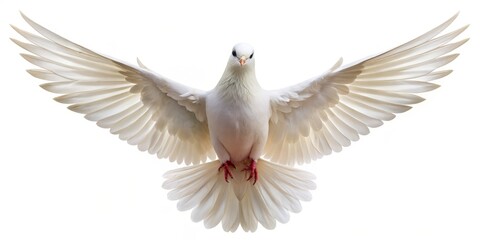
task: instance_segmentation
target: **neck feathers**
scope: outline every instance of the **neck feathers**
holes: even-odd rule
[[[221,79],[216,87],[218,91],[223,94],[223,97],[238,99],[244,99],[244,100],[256,95],[261,89],[256,78],[255,72],[253,67],[248,67],[244,69],[241,67],[237,68],[227,68],[224,73]]]

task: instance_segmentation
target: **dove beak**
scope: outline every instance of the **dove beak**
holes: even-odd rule
[[[240,57],[239,62],[241,66],[245,65],[246,61],[246,57],[245,56],[241,56],[243,57]]]

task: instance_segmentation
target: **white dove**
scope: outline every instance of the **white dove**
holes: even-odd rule
[[[256,78],[254,49],[249,44],[241,43],[234,46],[223,74],[215,88],[209,91],[197,90],[173,81],[148,69],[141,62],[136,66],[102,55],[72,42],[42,27],[22,14],[26,22],[42,36],[38,36],[12,26],[28,43],[12,39],[16,44],[33,54],[21,54],[26,60],[43,69],[27,71],[33,76],[48,81],[40,87],[61,95],[54,100],[70,105],[69,110],[84,114],[86,119],[93,121],[140,149],[164,158],[191,166],[167,172],[163,187],[171,190],[168,195],[169,199],[178,200],[178,210],[192,210],[192,221],[203,221],[206,228],[212,228],[221,222],[224,230],[233,232],[241,225],[245,231],[256,231],[259,222],[267,229],[273,229],[278,221],[285,224],[289,219],[289,212],[299,212],[301,208],[300,200],[305,201],[311,198],[310,190],[315,189],[314,176],[307,172],[293,168],[293,164],[302,164],[340,150],[369,132],[369,128],[377,127],[394,118],[395,114],[409,110],[411,105],[424,99],[414,94],[433,90],[439,86],[432,82],[449,74],[450,70],[436,70],[455,59],[459,54],[448,54],[469,39],[450,43],[469,26],[439,36],[454,20],[457,15],[430,31],[396,48],[343,67],[341,60],[323,74],[284,89],[269,91],[262,89]]]

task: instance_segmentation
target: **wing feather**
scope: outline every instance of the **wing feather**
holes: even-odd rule
[[[454,50],[465,43],[469,39],[451,42],[469,26],[462,27],[446,34],[440,35],[456,18],[458,13],[444,23],[422,35],[404,44],[378,55],[350,64],[341,67],[341,60],[325,73],[306,81],[288,88],[270,92],[272,112],[265,156],[273,161],[291,165],[297,163],[302,164],[329,154],[333,151],[337,152],[370,132],[369,128],[381,126],[384,121],[392,120],[396,115],[409,110],[412,105],[425,100],[416,94],[433,90],[440,86],[431,81],[447,76],[452,70],[438,70],[458,57],[458,54],[449,54]]]
[[[143,64],[139,63],[140,68],[97,53],[70,41],[39,25],[22,14],[25,20],[39,35],[33,34],[13,26],[12,27],[29,42],[12,39],[14,43],[30,53],[21,55],[24,59],[40,68],[27,71],[33,76],[49,82],[40,85],[43,89],[61,95],[54,99],[60,103],[69,104],[68,108],[73,111],[84,114],[86,119],[97,122],[97,126],[110,129],[111,133],[133,145],[137,145],[140,150],[155,154],[160,158],[168,158],[179,163],[196,164],[205,161],[209,158],[215,158],[215,154],[211,145],[205,116],[204,91],[193,89],[170,80],[145,68]]]

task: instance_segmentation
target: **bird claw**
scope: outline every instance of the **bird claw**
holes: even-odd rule
[[[251,160],[250,164],[241,171],[251,172],[248,178],[247,177],[247,181],[253,179],[253,184],[254,186],[258,179],[257,167],[256,166],[256,162],[255,160]]]
[[[218,170],[219,172],[222,168],[224,171],[224,177],[226,182],[228,183],[228,177],[232,178],[233,180],[233,176],[230,170],[230,167],[234,167],[232,168],[236,169],[236,166],[229,160],[222,164],[221,164]]]

